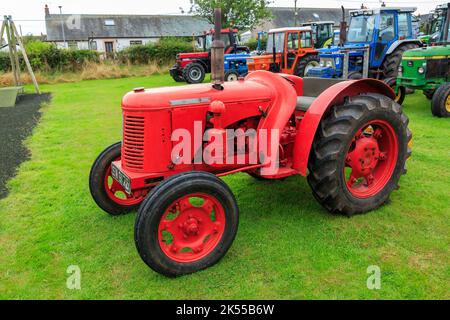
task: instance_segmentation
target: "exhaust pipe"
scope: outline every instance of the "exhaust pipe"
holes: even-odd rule
[[[340,38],[339,36],[340,41],[339,46],[344,46],[345,43],[347,39],[347,22],[344,20],[346,19],[345,10],[344,6],[341,6],[342,14],[342,20],[340,24]]]
[[[214,40],[212,44],[211,51],[211,78],[214,88],[218,90],[223,90],[224,76],[224,55],[225,43],[221,39],[221,32],[222,28],[221,17],[221,9],[217,7],[214,11],[214,17],[215,29]]]

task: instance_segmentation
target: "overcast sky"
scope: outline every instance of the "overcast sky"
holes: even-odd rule
[[[44,5],[49,4],[51,14],[59,12],[58,6],[62,6],[63,13],[74,14],[151,14],[180,14],[180,6],[187,11],[189,7],[189,0],[3,0],[0,9],[0,15],[12,15],[17,25],[21,26],[24,35],[30,33],[36,34],[45,33],[44,14]],[[308,0],[298,0],[299,7],[339,7],[343,5],[347,8],[357,8],[363,3],[369,7],[379,7],[379,0],[322,0],[318,1]],[[403,6],[401,7],[413,6],[418,8],[418,13],[427,13],[438,5],[445,2],[445,0],[394,0],[390,1],[385,1],[388,6]],[[274,0],[271,6],[288,7],[293,7],[295,0]]]

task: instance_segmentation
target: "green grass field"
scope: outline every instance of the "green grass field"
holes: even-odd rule
[[[450,119],[433,118],[428,102],[420,92],[409,96],[404,104],[414,136],[413,158],[408,161],[408,174],[402,177],[399,190],[392,194],[390,202],[375,212],[350,218],[330,215],[313,198],[306,180],[300,177],[292,177],[284,181],[260,182],[242,173],[224,178],[236,196],[240,209],[240,224],[237,238],[225,258],[212,268],[195,274],[174,279],[165,278],[147,268],[136,252],[133,237],[134,214],[114,218],[101,211],[91,199],[88,188],[88,174],[92,162],[105,147],[121,139],[121,119],[120,100],[123,94],[137,86],[166,86],[174,84],[169,76],[153,76],[149,78],[134,78],[94,81],[44,86],[44,90],[54,93],[51,104],[43,108],[43,116],[33,135],[25,142],[32,154],[31,160],[21,165],[17,176],[9,182],[10,194],[0,202],[0,298],[7,299],[220,299],[432,299],[450,299],[450,265],[449,255],[450,215]],[[81,290],[66,289],[67,267],[75,264],[81,268]],[[366,285],[367,269],[371,264],[381,267],[381,290],[369,290]]]

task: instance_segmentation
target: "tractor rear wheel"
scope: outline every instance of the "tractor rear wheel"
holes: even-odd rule
[[[382,80],[388,85],[388,86],[392,88],[396,95],[394,101],[401,105],[406,97],[406,88],[403,86],[397,86],[396,81],[397,83],[396,78],[392,77]]]
[[[98,157],[95,161],[91,169],[89,179],[89,186],[92,197],[99,207],[111,215],[119,215],[128,213],[137,209],[146,196],[141,193],[131,195],[126,193],[124,188],[116,181],[112,178],[111,171],[111,163],[121,159],[121,142],[118,142],[105,149]]]
[[[206,74],[205,69],[201,64],[197,63],[189,63],[183,70],[183,76],[186,81],[187,82],[191,84],[201,83],[204,81],[205,75]]]
[[[217,263],[226,253],[230,247],[236,235],[238,226],[238,208],[235,198],[228,186],[221,180],[214,175],[206,172],[192,171],[176,175],[164,181],[152,190],[144,201],[139,209],[135,225],[135,242],[138,252],[145,263],[155,271],[167,276],[177,276],[192,273],[204,269]]]
[[[446,83],[442,85],[436,90],[436,91],[433,97],[431,105],[431,110],[433,115],[439,117],[450,117],[450,83]]]
[[[310,69],[314,67],[316,67],[320,65],[320,59],[318,55],[315,55],[311,54],[300,58],[295,71],[295,75],[299,76],[300,77],[305,77]]]
[[[402,174],[406,173],[405,164],[407,159],[410,155],[408,144],[411,139],[411,134],[408,128],[408,119],[402,112],[401,106],[385,96],[378,94],[361,94],[363,95],[348,98],[343,105],[333,107],[323,119],[315,137],[309,161],[309,170],[308,181],[315,197],[325,208],[334,213],[350,215],[367,212],[377,208],[387,201],[392,191],[398,187],[398,183]]]
[[[410,44],[403,45],[395,49],[395,51],[387,56],[386,56],[385,60],[382,65],[383,75],[384,73],[384,78],[388,78],[392,77],[397,78],[398,72],[399,67],[402,59],[403,53],[408,50],[417,48],[419,47],[417,44],[413,43],[408,43]]]

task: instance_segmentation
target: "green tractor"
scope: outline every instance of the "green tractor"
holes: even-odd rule
[[[311,27],[313,33],[314,41],[314,47],[317,49],[321,48],[325,48],[332,44],[334,35],[333,29],[335,24],[334,21],[316,21],[310,22],[300,24],[300,26]]]
[[[402,87],[417,90],[422,90],[424,95],[431,100],[431,110],[433,114],[438,117],[450,117],[450,81],[449,77],[450,69],[450,35],[449,31],[450,13],[450,2],[444,6],[440,6],[438,11],[444,23],[441,24],[440,37],[436,45],[423,48],[408,50],[403,55],[402,60],[397,79],[397,88]]]

